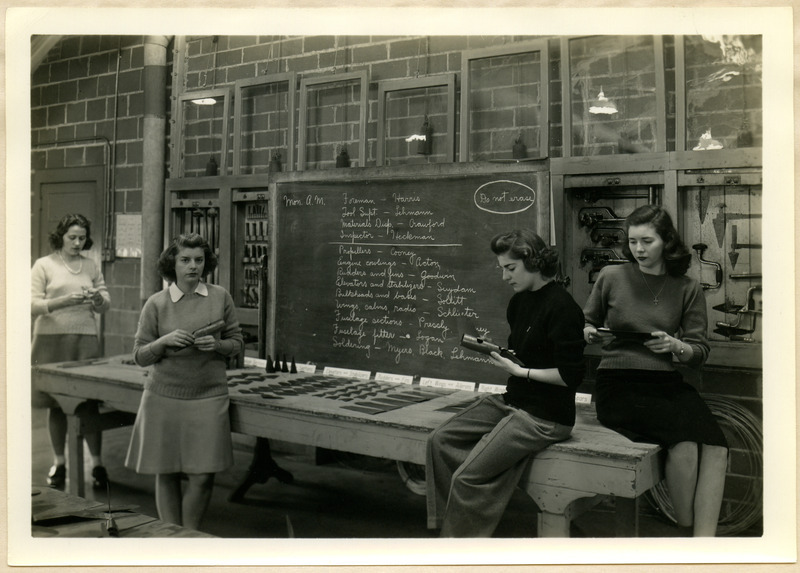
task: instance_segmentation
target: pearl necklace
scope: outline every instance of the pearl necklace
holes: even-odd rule
[[[71,274],[75,275],[79,275],[82,271],[83,256],[79,256],[80,259],[78,271],[74,271],[70,268],[65,260],[62,255],[59,249],[58,254],[60,259],[65,267]]]
[[[666,284],[667,280],[666,274],[661,287],[658,292],[659,293],[654,293],[647,282],[646,278],[644,273],[639,269],[641,275],[646,287],[650,292],[653,297],[653,304],[658,306],[659,302],[659,297],[663,290]]]

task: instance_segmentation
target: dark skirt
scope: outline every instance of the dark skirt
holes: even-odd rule
[[[696,389],[685,381],[679,372],[669,371],[633,370],[621,369],[598,369],[596,383],[597,418],[603,425],[620,433],[633,441],[655,443],[667,448],[682,442],[694,442],[700,444],[729,447],[721,427]]]

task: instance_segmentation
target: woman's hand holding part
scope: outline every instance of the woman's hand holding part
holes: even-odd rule
[[[199,350],[207,352],[211,352],[216,350],[218,346],[218,342],[216,338],[212,335],[206,335],[194,339],[194,346],[198,348]]]
[[[613,334],[605,333],[600,333],[595,326],[590,325],[586,325],[583,330],[584,336],[584,340],[589,344],[599,343],[605,345],[616,338]]]
[[[184,348],[192,345],[195,341],[194,336],[190,333],[182,329],[177,329],[161,337],[157,342],[161,343],[166,347]]]
[[[678,354],[683,345],[680,341],[662,331],[655,331],[650,334],[654,337],[643,344],[653,352],[658,354],[673,353]]]
[[[525,377],[526,369],[518,365],[511,360],[502,356],[497,351],[493,351],[489,354],[494,364],[505,371],[514,376],[518,376]]]

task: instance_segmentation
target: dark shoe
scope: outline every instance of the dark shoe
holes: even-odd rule
[[[49,471],[47,481],[49,486],[55,488],[63,488],[65,484],[66,480],[66,466],[62,464],[51,466]]]
[[[92,471],[93,485],[93,489],[106,489],[109,481],[107,472],[104,466],[95,466]]]

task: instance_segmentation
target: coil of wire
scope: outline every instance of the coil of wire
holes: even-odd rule
[[[718,395],[709,394],[703,396],[712,413],[718,420],[728,438],[730,447],[742,448],[744,452],[743,460],[746,465],[746,488],[743,496],[734,503],[725,504],[720,514],[717,531],[717,536],[734,536],[749,529],[761,519],[763,510],[763,437],[761,421],[750,411],[733,401]],[[650,504],[672,522],[676,521],[666,485],[663,480],[659,485],[649,491],[646,495]]]

